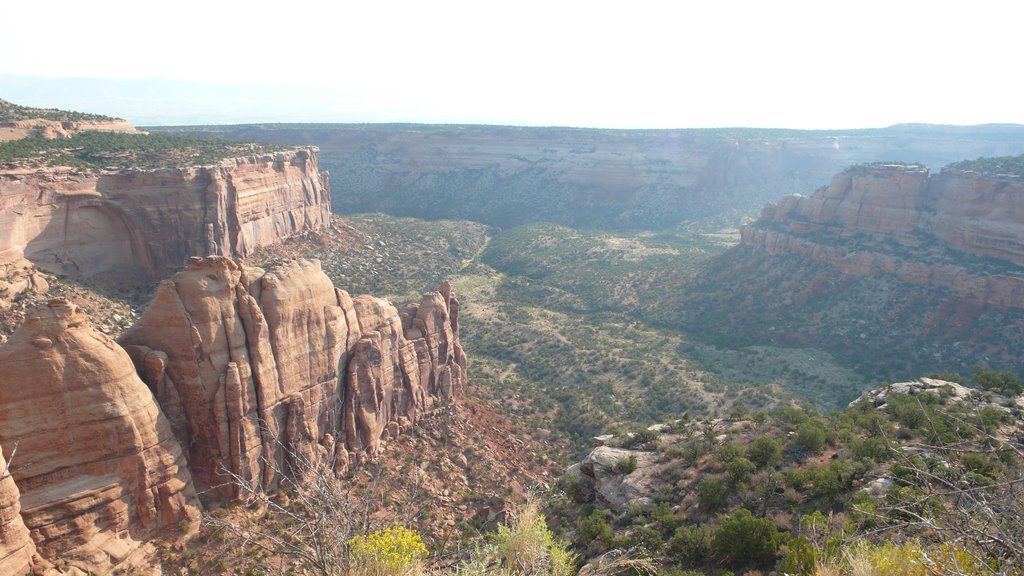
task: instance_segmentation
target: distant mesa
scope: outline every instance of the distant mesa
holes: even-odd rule
[[[20,106],[0,99],[0,143],[20,139],[34,137],[46,139],[66,139],[80,133],[88,131],[133,134],[139,133],[131,124],[124,120],[100,115],[51,109],[43,109]]]

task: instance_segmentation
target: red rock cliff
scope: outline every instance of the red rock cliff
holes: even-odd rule
[[[198,518],[198,502],[180,444],[149,390],[136,374],[130,358],[114,341],[91,328],[84,312],[60,298],[33,310],[0,352],[0,441],[5,449],[19,448],[10,471],[20,490],[20,514],[43,558],[70,562],[73,566],[98,573],[110,573],[114,567],[146,564],[153,551],[147,543],[169,526],[176,532],[179,521]],[[12,546],[5,533],[19,530],[17,522],[7,520],[15,511],[8,502],[14,495],[7,484],[1,484],[0,509],[4,514],[4,547]]]
[[[368,296],[350,297],[345,291],[335,288],[316,261],[296,261],[265,270],[245,267],[226,257],[195,259],[187,269],[160,285],[154,301],[136,324],[120,339],[170,418],[176,434],[189,449],[189,461],[198,487],[234,497],[234,486],[224,486],[225,471],[274,487],[278,468],[285,471],[297,457],[321,456],[334,460],[337,469],[377,451],[382,441],[402,432],[440,401],[453,396],[466,384],[466,359],[458,339],[458,303],[447,284],[438,292],[425,295],[420,304],[408,307],[401,316],[389,302]]]
[[[831,185],[809,197],[791,196],[765,208],[759,220],[741,230],[742,243],[775,254],[795,254],[834,266],[842,273],[861,277],[877,272],[891,273],[907,283],[948,289],[961,298],[999,307],[1024,308],[1024,206],[1024,181],[1010,176],[997,177],[950,169],[931,176],[923,167],[902,165],[856,166],[834,177]]]
[[[13,479],[8,470],[7,463],[0,450],[0,574],[24,574],[29,573],[35,552],[35,546],[23,521],[21,515],[20,493]]]
[[[317,230],[329,225],[330,197],[326,175],[319,172],[315,147],[227,160],[213,166],[158,170],[130,170],[114,173],[96,174],[60,169],[34,171],[17,169],[0,173],[0,263],[28,259],[39,267],[59,272],[87,275],[115,272],[163,274],[184,264],[188,257],[212,255],[245,256],[256,248],[308,230]]]

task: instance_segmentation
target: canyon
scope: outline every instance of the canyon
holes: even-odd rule
[[[280,260],[264,269],[245,264],[245,256],[294,236],[323,231],[332,224],[329,180],[319,169],[316,147],[226,158],[215,164],[162,169],[5,166],[0,175],[0,303],[8,305],[30,290],[39,304],[29,308],[9,338],[0,342],[0,442],[6,457],[0,467],[0,568],[3,573],[136,570],[151,568],[161,549],[178,546],[194,532],[205,504],[240,499],[244,482],[273,491],[283,480],[322,466],[339,476],[378,457],[383,447],[462,394],[467,384],[467,360],[459,339],[459,302],[448,284],[399,310],[390,301],[367,295],[352,296],[332,283],[315,259]],[[101,287],[117,287],[138,277],[161,281],[150,304],[116,341],[91,323],[91,314],[65,298],[40,299],[59,278],[81,279]],[[36,129],[30,138],[51,136]]]
[[[503,228],[542,221],[574,227],[610,230],[659,229],[706,217],[735,217],[755,211],[765,203],[794,192],[809,194],[850,164],[879,161],[921,162],[936,168],[965,158],[1024,154],[1024,127],[1005,125],[966,127],[919,125],[899,125],[881,129],[814,131],[730,128],[716,129],[624,130],[493,126],[299,124],[295,125],[264,125],[160,127],[146,128],[157,134],[183,134],[319,146],[321,162],[336,184],[334,206],[339,213],[376,212],[427,219],[469,220]]]

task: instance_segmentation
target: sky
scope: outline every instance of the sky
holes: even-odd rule
[[[0,38],[0,75],[111,79],[107,90],[86,92],[70,84],[40,84],[26,90],[27,78],[0,78],[0,97],[23,104],[66,107],[123,116],[138,123],[173,123],[184,118],[194,121],[362,121],[469,123],[637,128],[721,127],[858,128],[913,122],[950,124],[1023,123],[1020,28],[1024,4],[1007,0],[962,2],[898,0],[817,1],[664,0],[428,1],[240,2],[215,0],[59,2],[10,2],[3,8],[4,31]],[[119,98],[117,86],[151,87]],[[180,96],[189,92],[204,95],[201,105]]]

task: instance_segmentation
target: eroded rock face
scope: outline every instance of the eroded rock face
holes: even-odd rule
[[[961,297],[986,305],[1024,309],[1024,277],[1019,273],[1024,265],[1024,181],[950,169],[932,177],[924,167],[902,165],[882,166],[857,166],[835,176],[831,185],[810,197],[790,196],[766,207],[759,220],[741,231],[742,243],[775,254],[794,254],[833,266],[844,275],[865,276],[878,272],[890,273],[907,283],[947,289]]]
[[[569,469],[569,474],[579,474],[583,488],[615,511],[620,512],[632,506],[647,507],[653,506],[656,492],[656,479],[655,454],[648,451],[631,450],[606,446],[596,447],[581,463],[575,465]],[[622,470],[623,465],[630,461],[632,470]]]
[[[221,496],[235,496],[235,486],[225,485],[226,471],[273,487],[280,479],[277,471],[297,466],[301,460],[317,457],[332,459],[340,471],[351,460],[373,455],[387,438],[415,422],[439,401],[456,395],[466,382],[466,359],[458,339],[458,303],[447,285],[439,292],[425,295],[420,305],[408,308],[404,320],[389,302],[368,296],[353,297],[333,286],[316,261],[298,260],[265,270],[244,267],[227,257],[196,258],[186,270],[160,285],[153,303],[121,340],[171,420],[175,433],[189,449],[189,459],[197,485]]]
[[[245,256],[254,249],[306,231],[322,229],[329,225],[330,197],[326,175],[319,172],[315,148],[302,148],[291,151],[225,160],[215,166],[157,170],[132,170],[105,174],[85,173],[62,169],[38,171],[20,169],[0,172],[0,263],[25,258],[41,268],[65,274],[89,276],[108,273],[161,274],[182,267],[188,257],[214,255]]]
[[[36,118],[4,122],[0,122],[0,142],[15,140],[31,137],[40,137],[48,139],[60,139],[69,138],[78,133],[86,131],[126,133],[137,133],[136,129],[127,121],[118,119],[102,120],[81,120],[77,121],[65,120],[48,120]]]
[[[59,298],[34,309],[0,352],[0,443],[8,449],[18,444],[17,460],[11,470],[20,492],[20,514],[43,558],[67,561],[82,569],[108,574],[114,567],[144,563],[152,550],[146,545],[163,529],[198,516],[198,502],[180,444],[149,390],[137,376],[130,358],[113,340],[91,328],[85,314],[67,301]]]
[[[35,546],[23,521],[21,515],[20,493],[12,477],[8,471],[7,463],[0,449],[0,574],[10,574],[17,575],[29,573],[35,552]]]

